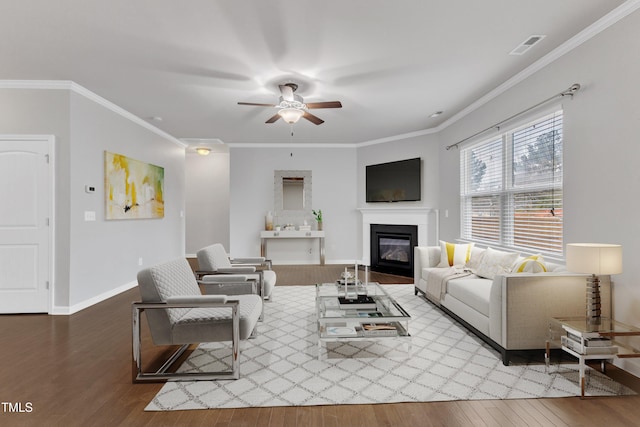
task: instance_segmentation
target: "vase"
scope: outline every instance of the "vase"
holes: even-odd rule
[[[323,229],[323,222],[321,221],[317,221],[317,229],[318,231],[322,231]]]
[[[269,231],[273,230],[273,216],[271,212],[272,211],[269,211],[266,216],[265,219],[265,228],[268,232]]]

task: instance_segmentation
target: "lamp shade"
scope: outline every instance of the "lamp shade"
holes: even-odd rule
[[[304,115],[304,111],[299,109],[293,108],[283,108],[277,112],[287,123],[291,124],[295,123]]]
[[[583,273],[599,275],[619,274],[622,273],[622,246],[615,244],[585,243],[573,243],[566,245],[566,262],[567,270],[577,273]]]

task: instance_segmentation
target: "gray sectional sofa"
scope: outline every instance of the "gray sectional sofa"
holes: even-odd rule
[[[487,249],[472,248],[467,264],[450,267],[441,260],[441,246],[415,247],[414,256],[414,276],[415,294],[422,296],[439,307],[501,353],[503,363],[508,366],[511,353],[527,350],[539,350],[543,352],[546,345],[549,318],[553,317],[586,315],[586,275],[566,272],[563,265],[545,262],[546,272],[512,272],[512,268],[520,263],[524,258],[514,254],[510,259],[515,259],[513,265],[498,271],[494,276],[484,273],[482,262]],[[610,276],[601,276],[602,316],[610,316]],[[482,277],[478,274],[484,274],[491,278]]]

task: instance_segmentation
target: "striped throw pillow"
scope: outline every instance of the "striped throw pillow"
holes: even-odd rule
[[[457,244],[441,241],[440,240],[441,254],[441,259],[439,267],[458,266],[462,266],[469,261],[474,244],[475,243]]]

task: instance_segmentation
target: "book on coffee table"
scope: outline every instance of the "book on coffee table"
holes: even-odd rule
[[[362,324],[363,329],[368,331],[373,330],[396,330],[396,326],[393,325],[389,323],[364,323],[366,324]]]
[[[369,337],[389,337],[398,336],[398,331],[396,325],[389,323],[366,323],[361,325],[362,331],[362,336]]]
[[[355,327],[351,326],[327,326],[325,331],[327,336],[336,337],[355,337],[359,335]]]
[[[344,297],[339,297],[339,308],[345,310],[371,309],[376,309],[376,304],[375,300],[371,297],[366,295],[358,295],[357,298],[351,299]]]

